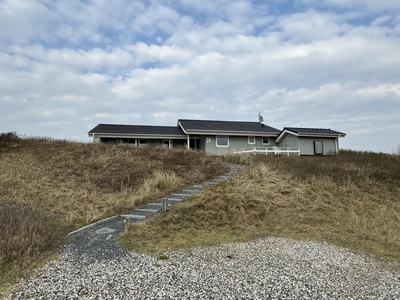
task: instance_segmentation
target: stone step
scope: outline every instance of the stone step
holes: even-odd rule
[[[189,195],[187,193],[183,193],[180,192],[176,193],[172,193],[169,195],[174,196],[178,196],[185,197]]]
[[[91,224],[69,233],[68,235],[72,235],[92,227],[97,226],[101,224],[116,222],[116,220],[120,220],[120,217],[125,218],[130,218],[139,221],[143,220],[154,215],[155,214],[160,212],[163,204],[162,203],[163,198],[159,198],[136,209],[132,211],[125,214],[119,215],[103,220]],[[203,187],[213,185],[220,181],[228,178],[244,167],[236,165],[227,164],[230,171],[226,174],[218,177],[210,181],[203,184],[197,184],[190,187],[182,190],[179,192],[171,194],[167,197],[168,201],[168,207],[174,205],[183,201],[191,195],[203,189]]]
[[[125,214],[120,216],[124,218],[128,218],[142,220],[146,218],[146,216],[142,215],[129,214]]]
[[[182,192],[189,194],[190,194],[200,191],[197,189],[183,189]]]
[[[184,200],[181,198],[168,198],[168,201],[171,201],[180,202]]]
[[[155,213],[159,211],[160,210],[151,209],[145,208],[147,209],[143,208],[136,208],[135,211],[139,211],[148,212]]]
[[[162,206],[162,203],[160,202],[150,202],[152,203],[148,203],[148,205],[153,206]],[[171,206],[173,204],[169,203],[168,206]]]

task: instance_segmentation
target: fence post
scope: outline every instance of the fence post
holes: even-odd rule
[[[125,219],[125,232],[128,232],[129,228],[130,228],[132,223],[132,219],[128,217]]]
[[[168,198],[166,197],[162,199],[162,211],[164,214],[167,210],[168,204]]]

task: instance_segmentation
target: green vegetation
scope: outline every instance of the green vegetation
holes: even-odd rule
[[[128,233],[124,234],[122,239],[127,247],[136,251],[162,253],[169,250],[179,248],[215,244],[232,241],[244,241],[268,235],[285,236],[323,241],[400,260],[400,158],[395,155],[347,151],[341,151],[340,155],[329,157],[285,157],[263,156],[229,155],[226,160],[237,163],[244,163],[248,166],[237,175],[212,187],[194,195],[186,201],[171,208],[168,212],[131,227]]]
[[[14,133],[0,134],[0,296],[2,288],[16,279],[29,273],[43,261],[53,256],[59,246],[64,243],[68,232],[94,221],[133,209],[137,205],[165,196],[172,192],[195,183],[199,183],[227,172],[227,168],[220,159],[209,157],[197,152],[185,149],[165,149],[161,147],[154,147],[146,149],[134,148],[113,144],[89,144],[43,138],[20,138]]]

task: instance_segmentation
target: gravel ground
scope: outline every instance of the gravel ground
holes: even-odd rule
[[[24,282],[20,290],[6,299],[400,299],[400,273],[383,268],[380,260],[371,255],[365,254],[357,255],[348,250],[323,243],[299,241],[285,238],[270,237],[247,243],[235,243],[218,246],[181,250],[166,253],[167,260],[154,256],[126,252],[115,246],[115,237],[108,226],[91,236],[92,241],[82,239],[66,247],[60,259],[46,266],[40,273]],[[104,243],[112,248],[108,253],[94,255],[96,243]],[[81,243],[89,245],[85,250]]]

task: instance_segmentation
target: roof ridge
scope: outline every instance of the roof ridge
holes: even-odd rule
[[[287,129],[293,128],[300,129],[322,129],[326,130],[327,129],[332,130],[329,128],[325,128],[309,127],[297,127],[291,126],[289,127],[284,127]]]
[[[129,126],[140,127],[138,126],[145,127],[168,127],[177,128],[177,126],[173,125],[145,125],[129,124],[106,124],[102,123],[97,125],[115,126]]]
[[[259,123],[261,122],[255,121],[237,121],[221,120],[212,120],[196,119],[178,119],[178,121],[195,121],[212,122],[229,122],[246,123]],[[266,125],[265,123],[264,125]]]

